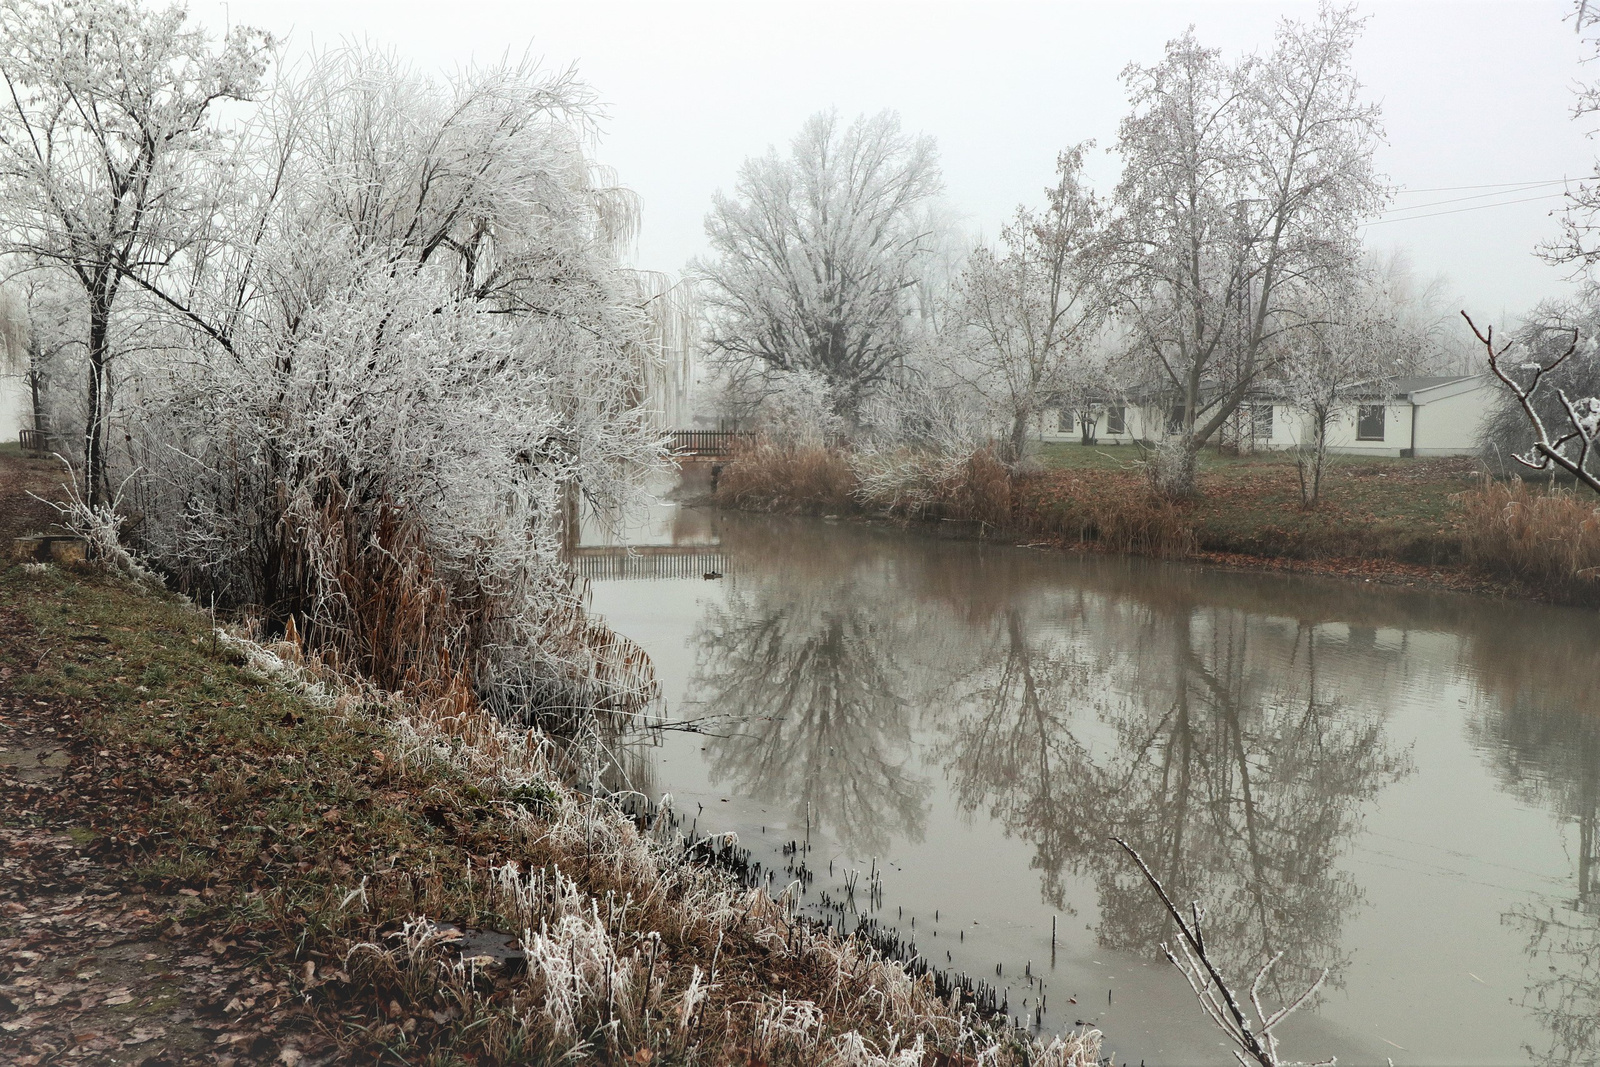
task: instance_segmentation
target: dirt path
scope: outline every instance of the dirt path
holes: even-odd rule
[[[148,843],[129,820],[118,829],[118,813],[137,810],[114,753],[96,748],[82,727],[88,704],[25,684],[49,660],[80,664],[107,654],[105,640],[90,627],[69,647],[50,647],[0,588],[0,1064],[207,1064],[297,1062],[314,1046],[266,957],[266,945],[190,919],[207,890],[149,884],[134,877],[134,859]],[[54,464],[0,456],[0,536],[7,551],[12,537],[47,529],[55,513],[28,493],[51,497],[60,484]]]

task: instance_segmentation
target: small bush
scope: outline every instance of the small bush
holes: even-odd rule
[[[1480,489],[1463,495],[1463,550],[1467,563],[1488,574],[1522,582],[1543,595],[1569,602],[1591,602],[1600,596],[1600,508],[1593,499],[1581,499],[1568,491],[1536,492],[1519,479],[1509,484],[1487,483]]]
[[[1012,475],[988,447],[961,454],[950,454],[928,449],[901,447],[892,449],[873,449],[853,456],[853,465],[858,481],[857,498],[866,508],[901,518],[921,520],[940,519],[983,522],[995,527],[1006,527],[1011,523]]]

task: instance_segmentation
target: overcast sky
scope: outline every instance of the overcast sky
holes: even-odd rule
[[[703,220],[713,190],[730,187],[741,160],[790,139],[808,114],[833,106],[848,116],[889,108],[899,111],[907,128],[938,140],[949,202],[973,230],[991,235],[1019,202],[1039,202],[1058,148],[1089,138],[1110,147],[1126,105],[1118,75],[1127,62],[1155,63],[1165,42],[1193,23],[1201,40],[1232,53],[1268,49],[1277,18],[1313,16],[1313,3],[850,3],[516,2],[354,0],[192,0],[192,14],[217,26],[228,16],[290,38],[295,47],[361,38],[392,47],[424,68],[448,69],[530,49],[552,66],[575,64],[608,105],[600,154],[645,201],[639,265],[675,273],[704,246]],[[1530,186],[1589,174],[1599,147],[1570,116],[1573,85],[1600,72],[1580,64],[1583,51],[1560,2],[1364,3],[1370,18],[1355,64],[1372,97],[1383,104],[1387,139],[1379,166],[1402,191],[1390,216],[1366,232],[1374,248],[1405,247],[1421,275],[1445,274],[1467,309],[1497,321],[1567,289],[1564,270],[1539,263],[1532,249],[1555,235],[1560,185]],[[1104,192],[1116,180],[1116,161],[1101,151],[1090,172]]]

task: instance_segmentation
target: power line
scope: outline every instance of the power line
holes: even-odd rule
[[[1535,187],[1563,182],[1568,179],[1561,179],[1478,185],[1469,185],[1449,187],[1408,188],[1397,190],[1398,195],[1417,193],[1468,191],[1482,189],[1513,189],[1523,187]]]
[[[1363,227],[1369,227],[1416,220],[1445,215],[1468,212],[1564,197],[1566,193],[1553,193],[1523,199],[1491,204],[1478,205],[1398,218],[1386,219],[1362,224]]]
[[[1402,211],[1411,211],[1466,201],[1506,195],[1512,193],[1526,191],[1545,186],[1566,183],[1562,182],[1541,183],[1517,189],[1503,190],[1417,204],[1405,205],[1389,209],[1385,214]]]

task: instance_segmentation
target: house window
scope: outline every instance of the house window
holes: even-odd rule
[[[1256,439],[1265,441],[1272,439],[1274,427],[1274,404],[1255,404],[1252,410],[1252,436]]]
[[[1358,409],[1357,430],[1357,441],[1382,441],[1385,437],[1385,407],[1381,405],[1360,405]]]
[[[1062,434],[1071,433],[1074,427],[1072,413],[1068,410],[1064,408],[1058,410],[1057,431]]]
[[[1118,405],[1109,408],[1107,414],[1107,433],[1114,435],[1126,433],[1125,407]]]
[[[1175,404],[1168,412],[1166,428],[1169,435],[1181,432],[1185,429],[1186,415],[1186,404]]]

